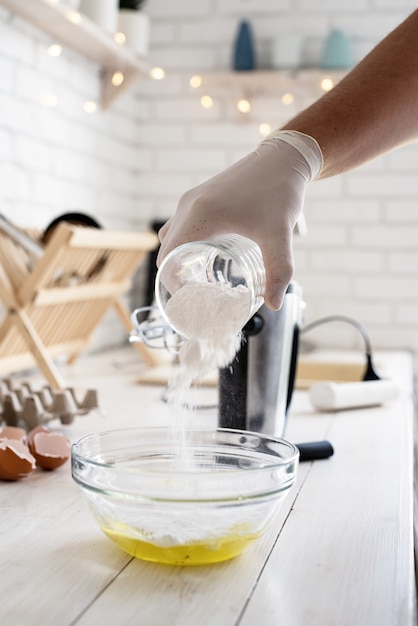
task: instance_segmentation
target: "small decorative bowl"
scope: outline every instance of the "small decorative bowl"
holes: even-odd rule
[[[175,431],[169,428],[132,428],[104,432],[87,436],[72,446],[72,476],[80,486],[100,527],[107,536],[128,553],[143,560],[180,565],[193,565],[215,563],[233,558],[264,533],[296,478],[299,453],[294,445],[284,440],[251,432],[223,429]]]

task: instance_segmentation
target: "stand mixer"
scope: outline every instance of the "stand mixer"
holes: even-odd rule
[[[256,431],[273,436],[283,437],[285,431],[286,417],[291,400],[296,372],[299,330],[302,308],[301,289],[297,283],[291,283],[286,291],[282,307],[279,311],[273,311],[263,305],[244,327],[241,347],[232,364],[219,372],[219,427]]]

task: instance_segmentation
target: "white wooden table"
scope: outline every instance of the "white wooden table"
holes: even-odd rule
[[[412,365],[410,355],[398,353],[383,358],[402,386],[400,398],[383,407],[328,414],[316,414],[305,391],[295,393],[286,437],[295,442],[329,439],[336,451],[331,459],[300,464],[299,478],[268,535],[252,545],[243,555],[223,564],[190,568],[171,567],[142,562],[127,555],[103,535],[90,515],[78,486],[72,481],[69,463],[53,473],[39,471],[17,483],[0,482],[0,626],[167,626],[279,626],[409,626],[415,623],[415,595],[412,522],[413,438]],[[64,372],[67,384],[98,388],[105,415],[93,414],[78,418],[71,426],[54,425],[74,441],[90,432],[131,425],[161,425],[169,422],[168,407],[161,400],[161,388],[137,386],[138,358],[130,348],[116,357],[112,354],[86,359]],[[196,414],[196,423],[203,426],[216,424],[216,409],[206,409]]]

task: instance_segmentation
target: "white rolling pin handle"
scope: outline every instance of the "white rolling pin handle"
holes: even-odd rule
[[[315,408],[319,410],[339,410],[380,405],[397,397],[399,389],[394,381],[381,379],[361,382],[337,383],[328,381],[320,382],[313,384],[309,391],[311,401]]]

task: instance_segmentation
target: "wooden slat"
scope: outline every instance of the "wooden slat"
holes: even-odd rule
[[[32,300],[33,296],[37,291],[42,283],[51,278],[65,253],[66,245],[71,237],[71,229],[66,228],[64,224],[64,228],[58,227],[54,232],[48,244],[45,249],[45,254],[36,264],[32,272],[28,274],[27,279],[18,293],[19,301],[24,305]]]
[[[27,269],[20,261],[20,250],[16,249],[8,245],[8,242],[5,237],[1,237],[0,244],[0,262],[2,266],[3,273],[7,276],[8,281],[11,287],[14,291],[18,289],[22,283],[22,281],[27,273]]]
[[[123,282],[103,284],[88,284],[71,287],[62,288],[42,289],[36,294],[33,301],[36,305],[41,307],[59,303],[63,304],[74,301],[81,301],[90,302],[97,300],[109,299],[121,293],[125,293],[130,288],[130,279]]]
[[[14,319],[27,343],[30,350],[33,354],[40,369],[46,379],[54,389],[63,389],[65,386],[64,381],[55,366],[43,343],[40,340],[38,335],[26,313],[23,310],[14,312]]]
[[[157,235],[152,232],[132,232],[91,229],[80,227],[69,227],[73,232],[71,243],[71,248],[100,248],[106,250],[122,249],[127,250],[141,250],[149,251],[154,250],[157,246],[159,241]]]
[[[18,353],[14,351],[4,357],[2,352],[0,359],[0,375],[4,376],[8,376],[36,366],[37,362],[33,354],[27,350],[27,343],[22,343],[23,352]],[[52,359],[69,355],[79,354],[86,349],[86,343],[84,339],[64,342],[60,344],[55,344],[47,348],[48,353]]]

